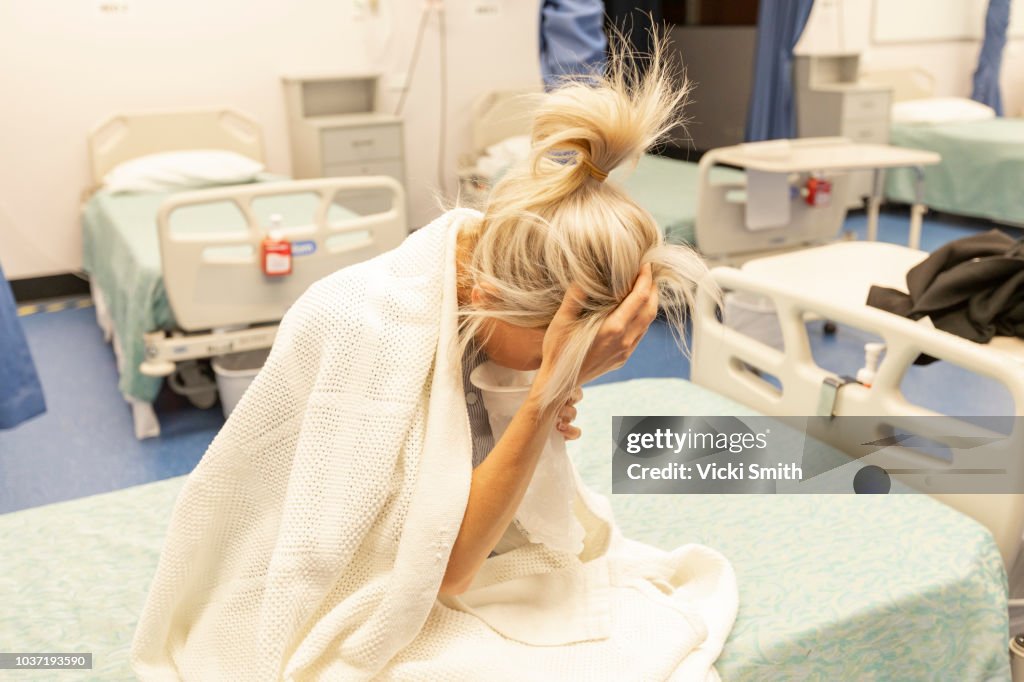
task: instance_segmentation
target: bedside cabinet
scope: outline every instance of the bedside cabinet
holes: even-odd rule
[[[855,55],[838,56],[804,56],[795,58],[794,83],[797,117],[797,136],[802,137],[842,136],[856,143],[888,144],[892,98],[891,90],[884,87],[858,84],[859,57]],[[864,197],[872,193],[872,174],[863,170],[851,174],[849,207],[862,207]]]
[[[404,147],[401,118],[374,110],[379,77],[375,74],[352,75],[291,76],[283,78],[287,111],[293,174],[294,178],[376,175],[390,176],[404,184]],[[340,197],[339,203],[362,214],[377,212],[388,209],[387,197],[366,194]]]

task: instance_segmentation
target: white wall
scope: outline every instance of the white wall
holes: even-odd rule
[[[988,0],[816,0],[806,28],[796,49],[797,54],[824,54],[837,51],[861,53],[861,68],[865,70],[917,67],[930,72],[935,80],[936,95],[969,97],[984,27],[984,16]],[[1011,28],[1002,66],[1002,90],[1006,115],[1024,116],[1024,0],[1013,0],[1011,7]]]
[[[263,125],[269,170],[283,174],[291,171],[280,75],[289,72],[382,69],[387,83],[401,87],[423,5],[419,0],[380,0],[378,15],[364,16],[355,9],[366,0],[83,0],[56,5],[36,0],[8,0],[0,4],[0,258],[9,279],[80,270],[81,239],[78,212],[80,192],[92,183],[87,162],[86,135],[91,128],[113,112],[215,105],[233,106],[256,117]],[[448,41],[448,143],[445,155],[448,194],[455,192],[453,172],[458,154],[469,150],[468,124],[471,101],[486,89],[539,84],[537,36],[540,0],[444,0]],[[439,107],[439,31],[436,17],[432,16],[405,106],[406,171],[413,225],[423,224],[437,213],[432,195],[438,186]],[[392,111],[400,92],[385,92],[382,107]],[[103,3],[126,9],[109,14],[98,10]],[[499,12],[477,13],[484,5]]]

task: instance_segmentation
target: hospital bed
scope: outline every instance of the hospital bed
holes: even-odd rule
[[[975,502],[925,495],[662,495],[611,495],[615,517],[627,536],[668,549],[693,541],[715,547],[728,557],[737,572],[740,594],[739,616],[717,666],[723,680],[828,679],[929,679],[984,680],[1009,678],[1007,600],[1004,540],[1020,530],[1020,496],[966,496]],[[135,624],[155,569],[170,514],[184,476],[124,490],[0,516],[0,540],[8,547],[23,547],[0,566],[0,638],[11,651],[93,651],[95,677],[107,680],[132,679],[127,655]],[[584,481],[603,494],[611,493],[612,416],[617,415],[697,415],[814,414],[828,373],[815,365],[809,353],[803,309],[878,332],[896,348],[881,369],[893,376],[920,351],[958,360],[970,369],[997,378],[1009,388],[1019,408],[1024,404],[1024,369],[1002,367],[997,357],[968,343],[880,311],[810,298],[743,271],[723,267],[713,272],[719,287],[752,290],[771,297],[783,315],[786,351],[773,350],[719,324],[715,299],[703,288],[695,315],[693,380],[649,379],[587,387],[577,422],[584,435],[568,447]],[[877,413],[895,418],[915,411],[882,379],[872,392],[842,387],[832,407],[837,414]],[[738,361],[770,371],[782,379],[783,390],[772,389]],[[983,519],[981,524],[953,507],[958,505]],[[1004,512],[1017,515],[1008,523],[1000,523]]]
[[[938,154],[874,145],[855,144],[843,138],[816,138],[743,144],[709,150],[698,164],[644,154],[632,168],[627,164],[611,173],[612,180],[619,180],[632,197],[652,214],[670,242],[692,244],[708,259],[721,263],[737,263],[756,255],[802,248],[837,239],[846,216],[846,197],[849,171],[872,170],[875,174],[875,195],[869,205],[869,239],[876,238],[881,189],[881,168],[912,167],[920,179],[920,167],[939,162]],[[462,159],[459,172],[461,198],[471,205],[482,206],[493,183],[497,182],[510,165],[526,157],[529,127],[541,94],[529,90],[488,92],[475,102],[472,114],[472,139],[475,153]],[[801,194],[802,186],[813,175],[830,182],[832,199],[823,205],[810,205]],[[911,218],[909,244],[917,246],[924,209],[917,200]],[[771,193],[782,197],[783,212],[768,216],[780,203],[769,200],[770,209],[761,201]]]
[[[461,158],[459,168],[460,200],[475,207],[482,207],[490,188],[501,178],[508,166],[526,156],[529,143],[513,144],[529,134],[533,113],[542,94],[533,90],[508,90],[485,93],[473,103],[471,133],[473,152]],[[612,173],[611,178],[619,181],[636,201],[650,212],[669,240],[675,243],[694,244],[699,175],[698,164],[644,153],[633,168],[625,167]],[[742,187],[744,176],[743,172],[716,166],[710,177],[712,182]]]
[[[397,181],[382,177],[335,178],[294,181],[265,174],[252,183],[186,191],[115,193],[100,188],[90,194],[82,209],[84,266],[90,277],[98,321],[118,356],[119,388],[132,407],[137,438],[158,436],[160,427],[152,405],[166,376],[174,377],[176,367],[194,369],[196,360],[271,347],[278,320],[308,285],[335,270],[395,247],[407,234],[404,193]],[[254,120],[230,109],[115,115],[89,135],[92,174],[98,181],[121,163],[160,152],[199,149],[227,150],[264,162],[261,132]],[[274,229],[293,243],[293,274],[282,277],[264,277],[259,264],[261,241]],[[172,380],[171,385],[187,393],[190,388]],[[365,210],[370,195],[378,208]]]
[[[1024,226],[1024,142],[1024,118],[1006,117],[959,121],[951,114],[946,122],[893,122],[890,136],[892,145],[938,152],[943,158],[943,164],[927,170],[925,201],[931,208],[954,214],[988,219],[1017,226]],[[862,81],[889,86],[893,91],[894,108],[911,101],[920,104],[932,103],[941,107],[948,102],[934,97],[933,77],[922,69],[894,69],[861,74]],[[914,179],[907,171],[889,171],[886,181],[886,196],[893,201],[910,204],[914,193]],[[944,117],[936,115],[932,119],[939,120]]]
[[[722,550],[736,568],[740,592],[740,614],[717,667],[725,680],[936,678],[970,680],[1007,679],[1007,627],[1005,578],[999,552],[988,531],[967,517],[927,496],[754,495],[612,495],[614,513],[627,536],[668,549],[694,541]],[[0,543],[18,548],[0,566],[0,639],[10,651],[93,652],[92,679],[132,680],[127,657],[135,625],[155,570],[171,511],[184,476],[127,489],[0,516]],[[628,413],[751,415],[752,410],[684,380],[656,378],[587,388],[578,423],[585,437],[569,446],[583,477],[600,492],[610,493],[611,414]],[[10,679],[50,679],[44,673],[7,673]]]

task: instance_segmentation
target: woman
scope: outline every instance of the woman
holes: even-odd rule
[[[605,500],[579,483],[574,513],[586,532],[581,553],[558,552],[525,536],[513,519],[552,428],[571,438],[580,385],[626,362],[660,307],[681,338],[683,315],[704,265],[688,248],[665,245],[653,218],[606,178],[610,170],[634,158],[676,124],[683,95],[657,56],[641,78],[614,57],[603,81],[566,85],[548,96],[535,117],[531,159],[497,184],[484,213],[456,208],[413,234],[399,248],[319,281],[289,310],[264,368],[190,477],[175,507],[167,541],[133,644],[133,664],[141,679],[442,679],[704,679],[717,677],[712,666],[736,615],[736,582],[724,557],[693,544],[667,553],[622,538]],[[479,402],[467,400],[467,372],[485,357],[509,368],[538,370],[528,398],[498,441],[492,443]]]

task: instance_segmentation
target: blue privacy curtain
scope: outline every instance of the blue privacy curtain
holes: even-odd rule
[[[760,0],[759,9],[753,85],[746,129],[746,140],[751,141],[796,137],[796,122],[792,75],[793,49],[803,31],[813,4],[813,0]]]
[[[17,313],[16,305],[8,283],[0,266],[0,429],[10,428],[45,411],[45,404],[42,391]]]
[[[1010,0],[989,0],[986,17],[984,38],[979,57],[978,66],[973,77],[973,87],[971,98],[992,107],[999,116],[1003,116],[1003,110],[999,83],[1002,58],[1002,54],[1006,43],[1010,9]]]
[[[540,62],[543,79],[547,90],[557,84],[560,76],[589,73],[603,68],[607,43],[604,31],[604,6],[602,0],[544,0],[541,10],[540,27]]]

